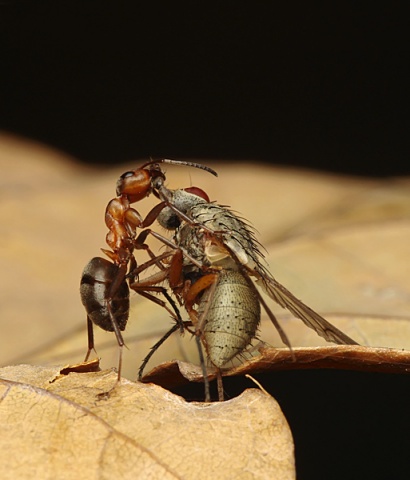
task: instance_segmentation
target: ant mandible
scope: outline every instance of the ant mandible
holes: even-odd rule
[[[93,324],[107,331],[114,331],[119,348],[118,382],[121,376],[122,354],[124,340],[121,332],[125,330],[129,314],[129,288],[127,281],[131,283],[134,291],[165,308],[181,328],[185,327],[175,303],[163,287],[151,285],[142,285],[140,289],[135,279],[139,273],[154,264],[163,269],[162,260],[170,255],[169,251],[156,257],[146,243],[136,242],[136,230],[145,228],[151,225],[165,206],[167,202],[162,202],[154,207],[144,219],[131,205],[147,197],[152,193],[159,198],[158,193],[155,188],[155,181],[161,179],[160,183],[165,182],[165,175],[158,164],[163,163],[187,166],[202,169],[217,176],[215,171],[203,165],[185,161],[164,159],[147,162],[138,169],[126,172],[117,181],[116,192],[117,196],[108,203],[105,213],[105,221],[109,231],[106,237],[106,241],[111,250],[101,249],[112,261],[99,257],[92,258],[83,271],[80,288],[81,299],[87,313],[88,348],[85,361],[89,358],[91,351],[95,350]],[[145,249],[152,259],[138,267],[134,255],[134,249]],[[149,292],[162,293],[174,309],[170,310],[165,302]]]

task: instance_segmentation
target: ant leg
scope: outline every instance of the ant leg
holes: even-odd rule
[[[84,362],[87,362],[91,352],[93,349],[95,352],[94,336],[93,327],[93,323],[89,316],[87,314],[87,324],[88,344],[88,348]]]
[[[150,260],[138,266],[133,261],[133,267],[130,266],[130,270],[127,276],[130,280],[131,283],[137,283],[135,279],[139,274],[151,266],[156,265],[158,261],[160,263],[163,259],[167,258],[172,255],[174,255],[174,252],[169,251],[154,257]],[[161,262],[161,269],[163,272],[164,268]],[[166,273],[163,277],[163,281],[166,277]]]
[[[169,331],[165,333],[161,339],[151,348],[149,353],[144,359],[139,369],[138,380],[141,381],[143,375],[143,371],[153,355],[164,342],[178,329],[178,325],[175,323]],[[211,401],[210,396],[210,388],[205,361],[202,348],[200,337],[196,336],[196,341],[198,349],[199,355],[200,363],[202,370],[204,380],[205,394],[205,402],[209,403]]]
[[[153,355],[158,349],[174,332],[178,330],[179,326],[178,324],[174,324],[171,329],[163,335],[163,336],[155,345],[150,348],[150,351],[141,364],[141,365],[138,372],[138,381],[141,381],[143,374],[143,372],[147,364],[150,360]]]
[[[182,260],[183,254],[194,264],[203,270],[207,270],[201,263],[194,259],[182,249],[166,238],[149,229],[146,229],[140,233],[135,241],[135,248],[140,249],[147,249],[148,247],[145,243],[146,238],[150,234],[168,246],[175,250],[173,258],[175,264],[174,268],[171,267],[167,273],[170,284],[176,283],[176,278],[180,276],[179,270],[182,270]],[[191,287],[185,299],[184,298],[188,313],[197,296],[205,289],[211,287],[214,291],[216,287],[218,275],[213,273],[204,276]],[[195,329],[195,333],[200,362],[204,380],[205,398],[206,403],[210,401],[210,391],[209,382],[206,365],[201,344],[202,333],[202,329],[206,316],[207,311],[201,316],[201,320]],[[152,347],[151,351],[144,360],[140,368],[140,379],[143,370],[153,354],[159,347],[177,328],[176,325],[168,332]],[[157,280],[157,278],[154,274],[150,279],[143,281],[139,285],[137,281],[129,286],[142,296],[148,296],[144,291],[144,286],[151,283],[151,285],[163,280],[167,277],[161,277],[161,280]],[[223,389],[220,385],[222,382],[221,377],[218,384],[218,389],[219,398],[223,400]],[[144,265],[150,266],[155,259],[152,259]],[[145,266],[141,266],[139,271],[143,270]],[[218,371],[219,378],[222,374]],[[168,301],[172,304],[168,295]],[[163,292],[165,297],[168,293]],[[142,291],[137,291],[139,287]]]
[[[165,308],[176,321],[180,327],[182,334],[185,327],[176,304],[165,288],[161,286],[157,286],[157,284],[167,279],[171,272],[174,281],[170,281],[171,286],[177,282],[175,277],[180,276],[179,272],[172,272],[172,266],[166,271],[158,272],[141,281],[136,281],[135,279],[142,271],[155,264],[157,260],[161,260],[173,255],[173,261],[176,256],[176,252],[166,252],[146,262],[138,267],[133,268],[128,275],[130,278],[130,288],[140,295]],[[148,293],[149,292],[155,292],[162,293],[173,309],[172,312],[164,301]]]
[[[161,202],[152,208],[150,212],[146,216],[143,220],[139,213],[133,208],[128,208],[125,213],[124,219],[126,224],[129,225],[133,229],[138,228],[142,229],[151,226],[152,224],[157,218],[160,213],[166,205],[166,202]]]
[[[118,379],[121,374],[122,353],[122,349],[124,342],[121,332],[125,327],[128,319],[129,305],[129,288],[126,281],[127,264],[118,265],[100,257],[95,257],[86,265],[81,278],[80,289],[81,299],[87,313],[88,349],[86,356],[87,360],[94,346],[93,322],[105,331],[114,331],[120,351]]]
[[[151,349],[148,355],[144,359],[140,367],[138,379],[141,380],[143,371],[152,356],[156,351],[165,341],[168,338],[178,329],[178,323],[182,326],[182,330],[187,327],[186,322],[183,322],[181,318],[178,310],[174,302],[164,287],[150,287],[157,289],[153,291],[161,291],[173,307],[178,317],[179,322],[174,325]],[[205,401],[210,403],[210,390],[208,376],[205,361],[201,344],[201,338],[197,330],[195,335],[204,382],[205,392]],[[138,283],[130,285],[138,293],[149,298],[159,304],[159,299],[154,298],[145,291],[144,290],[138,291]],[[215,282],[215,276],[212,275],[213,282]],[[145,289],[148,287],[140,286],[140,287]],[[208,281],[205,285],[208,286]],[[163,305],[166,309],[166,305]]]
[[[111,323],[113,329],[116,337],[119,349],[118,372],[117,381],[118,383],[121,379],[122,362],[123,348],[125,344],[121,331],[121,330],[115,317],[113,313],[113,309],[112,302],[124,281],[126,277],[127,265],[120,265],[118,271],[118,272],[109,289],[107,294],[106,301],[106,305],[109,316]]]
[[[151,234],[155,238],[174,250],[181,250],[186,258],[193,264],[202,270],[206,270],[210,269],[202,264],[202,263],[195,259],[190,255],[183,249],[177,245],[167,238],[150,229],[144,229],[138,236],[135,241],[135,249],[146,249],[146,244],[144,243],[148,235]]]
[[[117,322],[112,313],[111,302],[111,300],[107,300],[107,307],[112,324],[119,348],[118,372],[117,378],[118,383],[121,379],[122,362],[123,348],[125,344],[123,337]]]
[[[176,322],[176,324],[180,329],[182,334],[185,328],[185,327],[179,311],[177,306],[164,287],[157,286],[145,287],[139,287],[142,289],[138,291],[138,286],[132,287],[135,292],[140,295],[163,307],[171,316]],[[160,299],[149,293],[147,292],[151,291],[161,293],[162,293],[171,305],[174,311],[171,310],[164,301]]]
[[[130,282],[130,288],[140,295],[156,303],[166,309],[179,325],[182,333],[184,329],[184,326],[178,309],[174,301],[165,288],[161,286],[155,285],[167,279],[168,271],[160,271],[141,281],[134,281]],[[135,272],[139,272],[155,263],[153,258],[152,260],[147,262],[139,268],[135,269],[131,274],[132,278],[135,279]],[[162,293],[174,310],[172,312],[164,301],[147,292],[155,292]],[[168,251],[163,257],[169,255]]]

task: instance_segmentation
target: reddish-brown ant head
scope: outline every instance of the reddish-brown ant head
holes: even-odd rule
[[[126,195],[130,203],[138,202],[152,193],[158,196],[157,190],[162,186],[165,180],[165,174],[161,169],[160,164],[182,165],[202,169],[216,176],[216,172],[209,167],[191,162],[167,159],[162,159],[157,161],[153,160],[146,163],[136,170],[125,172],[119,179],[117,183],[117,196]],[[196,189],[190,192],[209,201],[207,196],[201,189]]]
[[[117,182],[116,190],[117,196],[123,195],[127,195],[129,202],[132,203],[138,202],[147,196],[152,192],[152,180],[158,177],[165,179],[165,176],[158,165],[153,165],[147,169],[143,168],[132,171],[124,172]]]

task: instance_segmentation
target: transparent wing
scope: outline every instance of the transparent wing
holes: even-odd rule
[[[334,326],[313,310],[298,299],[289,291],[265,271],[264,268],[262,272],[258,270],[252,272],[258,279],[257,284],[261,285],[266,292],[274,301],[300,319],[310,328],[316,331],[316,333],[327,341],[339,344],[355,345],[358,343],[352,339]]]
[[[196,209],[192,209],[194,219],[200,223],[202,222],[214,231],[215,235],[212,239],[212,243],[228,250],[233,260],[245,270],[251,276],[256,277],[258,285],[262,287],[271,298],[281,306],[289,311],[327,341],[339,344],[356,345],[355,341],[342,332],[297,298],[289,291],[273,278],[266,268],[262,265],[263,255],[260,250],[261,245],[256,239],[252,227],[243,219],[239,217],[231,210],[216,204],[201,204]],[[279,332],[284,343],[290,347],[288,339],[271,312],[264,304],[265,309]],[[227,234],[220,236],[221,231]]]

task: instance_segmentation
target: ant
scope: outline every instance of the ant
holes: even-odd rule
[[[185,326],[175,303],[164,288],[156,285],[159,281],[140,285],[136,280],[140,272],[155,264],[160,270],[165,270],[161,261],[173,253],[167,252],[156,257],[147,244],[135,238],[137,228],[143,229],[151,225],[165,206],[170,206],[166,200],[157,205],[143,218],[137,210],[131,207],[131,204],[141,201],[152,193],[160,199],[156,186],[157,180],[161,186],[167,177],[160,167],[160,163],[180,165],[202,169],[217,176],[215,171],[206,166],[191,162],[166,159],[147,162],[138,169],[126,172],[117,180],[116,191],[117,196],[108,203],[105,213],[105,222],[109,230],[106,241],[111,250],[102,249],[109,259],[98,257],[92,258],[83,271],[80,288],[81,299],[87,313],[88,348],[85,361],[89,358],[91,351],[95,350],[93,324],[97,325],[104,330],[114,332],[119,346],[118,381],[121,377],[123,347],[125,343],[121,332],[125,330],[129,314],[129,284],[134,291],[166,309],[176,321],[176,325],[183,330]],[[143,249],[147,251],[151,259],[138,267],[134,255],[134,249]],[[172,311],[164,301],[156,297],[153,293],[162,293],[171,306]]]

